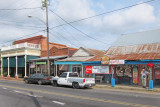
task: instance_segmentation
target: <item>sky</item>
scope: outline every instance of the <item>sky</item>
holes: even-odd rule
[[[113,12],[97,16],[98,17],[87,18],[89,17],[108,12],[128,6],[147,1],[148,0],[49,0],[49,26],[50,30],[49,37],[50,42],[53,42],[67,45],[67,46],[76,48],[83,47],[95,49],[106,50],[123,34],[126,34],[143,31],[156,29],[160,29],[160,0],[155,0],[151,2],[132,7],[118,11]],[[0,47],[11,45],[13,41],[21,39],[35,36],[42,35],[46,36],[46,31],[45,33],[46,25],[45,27],[46,17],[45,8],[41,8],[42,6],[42,0],[1,0],[0,3],[0,38],[1,36],[0,43]],[[67,22],[71,22],[86,18],[88,19],[68,24],[64,24]],[[10,8],[12,10],[6,10]],[[22,10],[16,10],[20,8]],[[32,16],[30,18],[27,16]],[[66,25],[60,26],[62,24]]]

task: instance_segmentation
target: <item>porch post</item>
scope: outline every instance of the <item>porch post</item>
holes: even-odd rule
[[[3,58],[1,58],[1,78],[3,78]]]
[[[82,78],[83,76],[83,64],[82,66]]]
[[[18,79],[18,60],[17,62],[18,58],[16,55],[16,73],[15,78]]]
[[[27,62],[26,64],[27,60],[26,62],[27,58],[26,60],[27,56],[25,54],[25,78],[27,75],[27,67],[26,69]]]
[[[10,71],[9,67],[10,69],[9,65],[9,61],[10,63],[9,58],[8,56],[8,72],[7,79],[10,79],[10,74],[9,69]]]
[[[57,63],[56,65],[56,77],[57,75]]]

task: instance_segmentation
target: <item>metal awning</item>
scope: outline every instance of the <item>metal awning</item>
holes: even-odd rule
[[[63,56],[51,56],[50,55],[49,60],[54,60],[67,58],[69,56],[65,55]],[[28,62],[41,61],[45,61],[49,58],[45,57],[40,57],[42,58],[32,59],[28,60]]]

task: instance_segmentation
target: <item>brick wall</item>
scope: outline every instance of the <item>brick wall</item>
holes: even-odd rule
[[[68,48],[60,48],[52,47],[49,51],[49,56],[59,56],[68,55]],[[41,51],[41,57],[46,57],[47,55],[47,51]]]

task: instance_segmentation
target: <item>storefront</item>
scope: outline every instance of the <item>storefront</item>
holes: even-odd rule
[[[141,73],[142,69],[145,69],[148,73],[146,83],[147,81],[147,85],[149,85],[149,81],[151,77],[152,78],[154,85],[155,86],[156,86],[160,85],[160,60],[146,60],[132,61],[126,60],[125,63],[129,65],[131,65],[134,67],[132,68],[133,74],[133,84],[143,85],[142,84]],[[149,73],[151,72],[148,65],[150,63],[154,64],[153,65],[152,70],[152,74]]]

